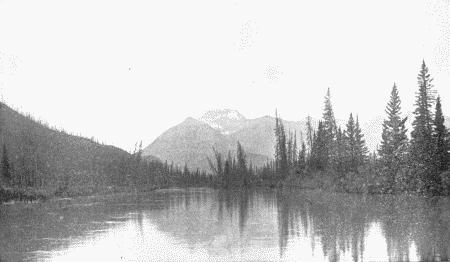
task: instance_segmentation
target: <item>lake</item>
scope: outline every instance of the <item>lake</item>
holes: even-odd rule
[[[315,190],[264,189],[250,190],[171,189],[133,194],[123,194],[50,200],[42,203],[26,203],[4,204],[0,206],[0,261],[313,261],[446,261],[450,252],[450,199],[442,197],[390,196],[332,193]]]

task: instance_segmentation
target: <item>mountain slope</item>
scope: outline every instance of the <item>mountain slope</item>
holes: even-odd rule
[[[231,146],[231,141],[219,131],[198,120],[188,117],[185,121],[180,124],[169,129],[162,134],[152,143],[143,150],[143,155],[153,155],[163,160],[167,160],[169,163],[173,161],[175,165],[181,166],[187,163],[190,168],[193,169],[199,168],[203,170],[210,170],[206,158],[212,155],[213,147],[222,152],[226,152]]]
[[[169,164],[173,161],[174,165],[181,167],[186,163],[191,170],[199,169],[201,170],[210,171],[207,157],[213,158],[213,147],[219,151],[225,157],[230,150],[234,155],[237,145],[237,140],[233,137],[223,134],[220,128],[216,129],[201,121],[188,117],[185,121],[180,124],[169,129],[162,134],[152,143],[143,150],[143,155],[153,155],[163,160],[167,160]],[[254,152],[249,151],[244,145],[244,149],[248,154],[248,160],[257,166],[261,166],[267,162],[267,156]]]
[[[213,158],[213,146],[225,156],[229,150],[234,155],[238,141],[241,143],[248,157],[248,161],[257,166],[263,166],[267,161],[273,157],[275,136],[274,137],[275,119],[272,117],[264,117],[250,120],[246,119],[236,111],[232,110],[224,110],[222,111],[209,111],[199,120],[188,118],[180,124],[169,129],[161,135],[152,143],[143,150],[143,155],[153,155],[163,160],[167,160],[169,163],[173,161],[176,166],[183,166],[186,162],[190,169],[200,168],[202,170],[210,171],[207,157]],[[287,129],[297,130],[298,138],[300,140],[300,132],[305,126],[305,121],[293,122],[285,121]],[[230,115],[235,116],[229,121],[225,118]]]
[[[8,158],[12,167],[11,179],[7,181],[3,176],[0,183],[21,186],[28,186],[54,190],[62,185],[79,186],[79,187],[111,184],[115,176],[120,175],[119,163],[130,154],[116,147],[100,144],[86,138],[72,135],[52,129],[35,121],[30,116],[26,117],[0,102],[0,130],[2,140],[6,146]]]

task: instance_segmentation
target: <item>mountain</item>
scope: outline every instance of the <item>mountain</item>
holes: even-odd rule
[[[162,160],[167,160],[169,164],[173,161],[174,165],[181,167],[186,163],[190,169],[200,168],[202,170],[210,171],[207,157],[213,158],[213,147],[226,156],[227,152],[231,151],[234,155],[237,145],[238,140],[241,143],[250,161],[257,166],[263,166],[269,159],[273,159],[275,135],[274,137],[275,118],[267,116],[255,119],[247,119],[238,112],[234,110],[213,110],[206,112],[199,120],[189,117],[180,124],[169,129],[162,134],[152,143],[143,150],[143,156],[152,155]],[[287,130],[296,130],[298,135],[297,137],[300,141],[300,131],[304,130],[307,121],[300,121],[296,122],[288,121],[284,121]]]
[[[247,125],[249,121],[244,118],[238,113],[232,116],[240,116],[231,119],[237,122],[227,121],[223,114],[218,117],[213,118],[210,114],[204,114],[207,116],[199,120],[189,117],[180,124],[169,129],[162,134],[152,143],[143,150],[143,156],[152,155],[163,160],[167,160],[170,165],[173,160],[174,165],[181,167],[186,163],[191,170],[198,169],[208,171],[210,170],[207,157],[213,158],[213,147],[219,151],[225,157],[230,150],[234,154],[237,147],[237,140],[235,136],[228,135],[234,130],[241,130],[243,126]],[[249,151],[243,143],[249,161],[258,166],[265,164],[270,156],[250,150]],[[210,124],[204,123],[208,118]],[[271,142],[264,142],[267,144]]]
[[[218,130],[201,121],[189,117],[180,124],[169,129],[162,134],[152,143],[143,150],[143,156],[152,155],[164,160],[168,160],[169,164],[173,161],[175,165],[182,166],[187,163],[190,168],[193,169],[199,168],[203,170],[209,170],[207,159],[207,157],[212,155],[213,150],[211,149],[214,147],[221,152],[226,152],[231,146],[232,142],[223,134]]]

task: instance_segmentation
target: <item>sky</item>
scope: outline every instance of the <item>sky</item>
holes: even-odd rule
[[[274,114],[276,108],[283,119],[295,121],[309,116],[321,118],[326,90],[330,88],[335,116],[339,119],[348,119],[349,113],[358,114],[361,123],[384,114],[394,81],[399,89],[403,111],[413,110],[415,92],[419,89],[416,80],[423,59],[426,63],[434,80],[434,89],[441,95],[444,114],[450,115],[450,1],[250,1],[131,1],[24,1],[0,0],[0,90],[4,100],[12,106],[73,133],[97,139],[130,151],[139,140],[145,147],[167,129],[180,123],[187,117],[199,118],[209,109],[235,109],[249,119]]]

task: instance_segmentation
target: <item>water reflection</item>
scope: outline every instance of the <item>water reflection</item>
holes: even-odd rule
[[[450,250],[449,241],[449,212],[448,199],[442,198],[424,198],[400,196],[380,196],[366,197],[358,195],[334,194],[327,194],[310,192],[288,191],[277,194],[278,202],[278,220],[281,257],[298,258],[304,258],[304,252],[298,253],[298,245],[308,246],[308,250],[312,258],[318,256],[319,260],[338,261],[446,261]],[[322,249],[322,253],[318,254],[315,250],[319,245]]]
[[[368,196],[293,190],[223,190],[192,189],[188,190],[165,190],[143,194],[124,195],[99,198],[83,198],[63,204],[55,202],[20,206],[0,206],[0,252],[2,261],[223,261],[440,261],[447,260],[450,248],[450,205],[448,198],[429,198],[398,196]]]

